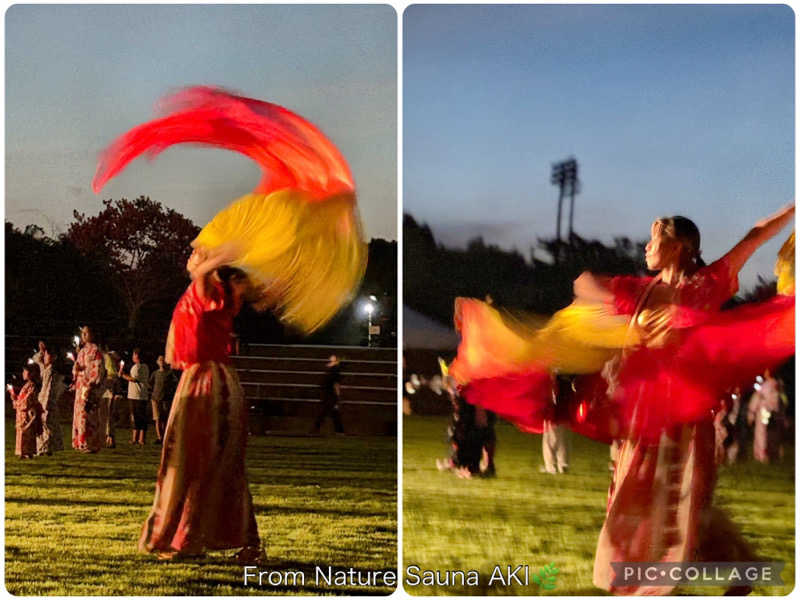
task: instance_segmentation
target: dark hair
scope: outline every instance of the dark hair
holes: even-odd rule
[[[229,266],[222,266],[217,269],[217,274],[223,283],[228,283],[232,279],[246,279],[247,275],[244,271],[238,268]]]
[[[677,214],[676,216],[659,218],[656,222],[661,224],[664,229],[664,234],[680,242],[687,251],[691,260],[699,267],[705,266],[705,263],[701,257],[700,244],[701,239],[699,229],[692,220]]]
[[[39,365],[35,363],[28,363],[23,366],[23,370],[27,370],[30,375],[30,379],[36,383],[39,383],[41,376]]]

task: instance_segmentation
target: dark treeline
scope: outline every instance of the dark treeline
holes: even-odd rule
[[[189,244],[200,230],[188,218],[144,196],[132,200],[105,201],[100,214],[89,217],[76,212],[66,234],[49,238],[40,227],[32,225],[19,229],[9,222],[5,224],[6,261],[6,334],[13,339],[37,338],[68,341],[82,324],[92,324],[99,339],[121,350],[133,345],[140,345],[154,353],[162,351],[173,309],[189,280],[184,266],[191,250]],[[396,282],[397,243],[374,238],[369,244],[367,273],[353,303],[343,308],[329,325],[305,341],[314,343],[359,344],[367,335],[366,317],[359,310],[360,295],[374,295],[380,299],[373,321],[384,326],[379,342],[386,345],[395,345],[397,295]],[[273,315],[245,309],[237,319],[237,330],[244,341],[271,343],[298,342],[301,338],[286,328]]]
[[[488,294],[497,305],[545,314],[552,313],[572,302],[572,282],[582,271],[610,274],[644,274],[644,242],[621,237],[615,239],[614,245],[606,245],[596,240],[587,240],[574,234],[570,243],[553,239],[538,239],[535,247],[549,257],[548,261],[539,259],[533,249],[528,260],[516,251],[507,251],[485,243],[480,237],[470,241],[465,250],[447,248],[436,242],[429,226],[418,224],[411,215],[405,214],[404,221],[404,302],[412,308],[447,324],[451,324],[454,299],[459,296],[483,298]]]

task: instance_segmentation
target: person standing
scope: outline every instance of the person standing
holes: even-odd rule
[[[569,450],[568,427],[552,420],[545,420],[543,425],[542,448],[544,467],[541,471],[550,474],[563,474],[567,472],[569,467]],[[565,382],[557,376],[553,375],[552,397],[554,406],[558,406]]]
[[[326,418],[330,416],[334,424],[334,427],[337,434],[344,434],[338,403],[341,396],[341,365],[337,355],[331,355],[326,365],[326,372],[320,390],[321,409],[312,430],[312,434],[316,435],[320,433],[321,426]]]
[[[18,394],[14,391],[13,386],[9,385],[8,389],[13,402],[16,413],[16,432],[15,455],[23,459],[32,458],[36,455],[37,437],[41,431],[41,407],[38,401],[38,394],[39,390],[38,379],[39,367],[33,363],[24,365],[22,373],[24,383]]]
[[[41,378],[41,390],[38,398],[41,408],[41,419],[42,423],[41,432],[37,437],[37,455],[51,455],[53,452],[63,450],[63,439],[60,421],[58,402],[63,390],[63,376],[55,370],[53,354],[45,347],[42,355]]]
[[[355,188],[350,171],[339,151],[315,126],[283,107],[200,85],[181,90],[163,100],[161,117],[136,127],[120,137],[102,154],[92,186],[96,192],[138,154],[180,143],[199,143],[244,153],[262,166],[264,177],[256,189],[217,214],[195,237],[187,266],[192,282],[175,307],[167,339],[166,363],[183,371],[166,427],[152,510],[143,527],[138,549],[166,559],[196,555],[208,550],[241,548],[236,559],[245,566],[264,561],[245,466],[248,409],[236,371],[230,364],[232,321],[246,301],[258,310],[274,309],[282,319],[308,334],[327,323],[356,290],[366,268],[366,246],[356,209]]]
[[[779,382],[766,371],[764,375],[756,385],[756,389],[752,395],[749,403],[747,420],[749,425],[753,426],[753,456],[755,460],[764,463],[774,462],[780,458],[781,452],[781,437],[784,426]]]
[[[241,271],[222,266],[227,259],[224,252],[212,253],[195,249],[187,265],[193,281],[176,306],[168,338],[165,360],[183,370],[165,433],[153,507],[144,525],[139,543],[139,550],[158,553],[162,560],[200,555],[207,549],[242,548],[237,559],[245,565],[261,558],[260,540],[251,496],[245,474],[245,448],[247,436],[247,411],[236,372],[229,364],[229,332],[233,326],[233,318],[241,308],[249,283]]]
[[[106,373],[105,389],[103,395],[105,405],[103,415],[104,422],[105,444],[107,448],[115,448],[115,431],[117,419],[117,414],[122,397],[120,393],[121,383],[121,379],[118,372],[121,370],[120,358],[116,351],[112,350],[104,354]]]
[[[132,356],[133,365],[128,375],[120,370],[120,377],[129,382],[127,394],[131,419],[132,433],[131,444],[144,445],[148,420],[148,393],[149,369],[147,365],[141,361],[141,352],[139,348],[134,348]]]
[[[171,375],[170,369],[166,363],[163,355],[159,355],[157,359],[158,368],[150,375],[149,383],[151,392],[150,395],[150,400],[156,435],[156,439],[154,443],[159,444],[163,443],[163,437],[164,429],[169,412],[163,410],[165,394],[167,391],[167,380]]]
[[[722,305],[738,290],[738,272],[756,249],[779,232],[795,216],[792,204],[757,223],[729,252],[709,266],[701,259],[699,230],[691,220],[680,216],[659,218],[652,223],[645,258],[648,270],[658,272],[654,277],[606,277],[584,272],[574,283],[575,301],[538,329],[511,327],[485,306],[457,300],[456,322],[463,336],[457,360],[451,369],[472,391],[467,400],[498,411],[529,431],[536,431],[548,414],[544,388],[548,366],[557,365],[565,372],[584,373],[568,421],[575,431],[599,440],[622,439],[596,552],[593,581],[596,586],[617,594],[665,595],[672,591],[673,584],[650,586],[640,580],[619,581],[612,565],[619,562],[756,561],[756,555],[723,512],[711,504],[716,478],[713,412],[721,394],[752,370],[784,361],[795,352],[794,298],[783,294],[752,305],[721,311]],[[532,390],[536,393],[499,395],[497,380],[517,383],[512,392]],[[549,346],[544,354],[534,342],[555,338],[564,348]],[[747,592],[746,585],[728,589],[729,595]],[[570,335],[554,335],[555,328],[571,327]],[[793,252],[778,261],[793,260]],[[588,353],[607,348],[594,357]]]
[[[73,368],[73,385],[75,393],[75,398],[73,414],[73,427],[72,444],[73,448],[82,452],[92,453],[100,450],[103,444],[104,431],[101,429],[100,420],[101,385],[105,377],[105,371],[102,354],[93,340],[93,332],[89,326],[83,326],[81,330],[81,336],[82,346],[77,355]]]

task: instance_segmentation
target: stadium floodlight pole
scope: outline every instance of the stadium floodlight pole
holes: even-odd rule
[[[577,179],[578,168],[577,161],[573,156],[567,159],[553,164],[551,174],[551,184],[559,186],[559,193],[556,234],[557,242],[561,243],[561,232],[562,210],[563,200],[566,194],[570,194],[569,237],[570,242],[573,234],[574,197],[577,192],[578,184],[578,177]],[[558,261],[560,254],[560,243],[556,255],[556,261]]]

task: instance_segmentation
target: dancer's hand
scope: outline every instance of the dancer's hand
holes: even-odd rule
[[[595,275],[587,271],[582,273],[574,282],[573,287],[576,299],[583,300],[595,303],[613,303],[614,297],[608,287],[610,279],[607,277]]]
[[[732,277],[737,276],[743,265],[747,261],[757,248],[776,235],[794,218],[795,206],[792,202],[775,213],[757,222],[751,230],[724,256],[729,262]]]

